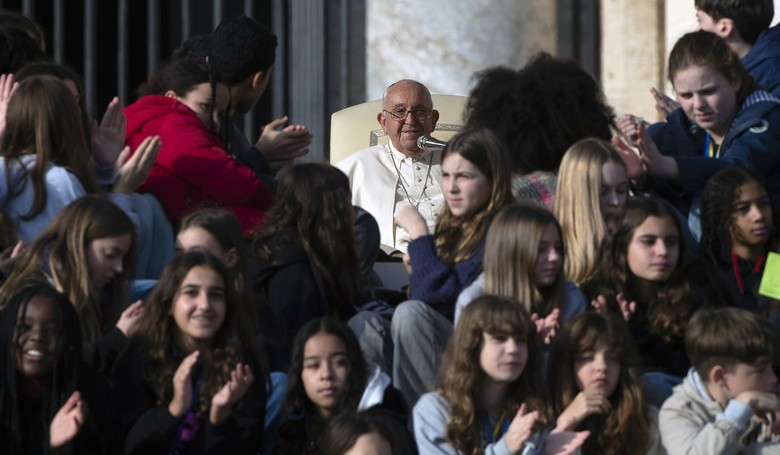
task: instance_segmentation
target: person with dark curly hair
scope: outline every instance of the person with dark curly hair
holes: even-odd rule
[[[777,240],[773,224],[774,219],[770,196],[765,183],[756,173],[738,165],[720,172],[712,177],[706,185],[701,197],[701,216],[702,234],[700,248],[702,253],[716,269],[720,283],[725,289],[727,298],[732,305],[770,317],[776,325],[780,324],[780,312],[770,307],[770,300],[757,294],[768,252],[777,249]]]
[[[529,199],[553,211],[558,168],[567,149],[582,138],[593,137],[610,140],[615,114],[607,102],[599,83],[575,61],[556,58],[546,53],[538,53],[519,71],[500,66],[488,69],[476,74],[476,83],[469,96],[466,109],[466,128],[479,127],[492,129],[507,145],[513,159],[514,171],[513,192],[519,199]]]
[[[245,114],[252,110],[269,84],[276,56],[277,37],[266,27],[254,19],[241,15],[223,19],[211,35],[207,55],[198,58],[206,58],[214,70],[216,79],[226,84],[230,90],[230,101],[228,116],[234,111]],[[243,133],[234,122],[225,122],[223,132],[230,151],[239,160],[257,172],[268,184],[268,178],[285,166],[291,164],[294,159],[308,153],[308,146],[312,140],[311,132],[303,125],[290,125],[278,130],[290,120],[286,115],[265,125],[259,138],[255,144],[250,144]],[[189,48],[190,57],[206,48],[202,42]]]

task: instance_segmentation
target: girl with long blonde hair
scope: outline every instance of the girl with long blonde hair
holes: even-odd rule
[[[566,279],[577,284],[585,283],[596,271],[599,246],[609,234],[610,224],[623,207],[629,195],[629,182],[625,165],[617,152],[609,142],[595,138],[587,138],[579,141],[570,147],[563,157],[559,171],[555,203],[555,214],[562,227],[563,239],[566,245],[564,269]]]

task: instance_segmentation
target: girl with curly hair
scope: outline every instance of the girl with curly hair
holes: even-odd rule
[[[259,261],[254,267],[251,279],[254,291],[262,295],[271,306],[282,328],[285,339],[290,345],[298,330],[309,320],[324,316],[335,316],[346,321],[352,314],[362,291],[362,281],[357,254],[354,227],[354,213],[348,179],[341,171],[330,165],[319,163],[305,163],[292,166],[281,179],[279,186],[279,198],[252,242],[252,255]]]
[[[114,453],[120,449],[116,446],[116,409],[108,380],[83,366],[79,318],[70,302],[44,279],[28,278],[20,283],[3,301],[4,310],[0,312],[0,363],[2,367],[2,379],[0,383],[0,435],[4,452],[13,455],[63,453]]]
[[[0,291],[0,295],[6,296],[14,292],[19,284],[32,275],[38,275],[50,280],[58,291],[66,295],[73,304],[79,316],[83,343],[89,363],[101,371],[107,373],[113,361],[126,344],[127,338],[137,330],[142,307],[140,301],[131,305],[128,293],[130,285],[130,272],[133,268],[137,240],[133,224],[125,213],[109,200],[95,195],[88,195],[80,198],[68,205],[30,247],[21,255]]]
[[[645,404],[642,391],[636,348],[625,323],[616,317],[590,312],[575,317],[564,326],[554,342],[550,357],[548,377],[552,394],[551,401],[559,423],[574,419],[574,428],[591,431],[582,448],[582,454],[655,454],[666,453],[661,446],[657,425],[657,409]],[[628,431],[632,437],[627,438]]]
[[[522,305],[535,321],[540,342],[550,342],[560,322],[564,322],[585,311],[587,307],[587,300],[583,293],[572,283],[566,281],[563,274],[565,250],[560,226],[552,213],[540,207],[522,204],[507,206],[494,219],[488,231],[484,261],[484,273],[473,283],[461,293],[456,304],[456,324],[460,313],[476,296],[486,293],[511,299]]]
[[[626,319],[639,351],[643,372],[658,373],[663,376],[648,376],[661,380],[670,386],[659,389],[648,385],[647,392],[651,394],[650,403],[659,406],[671,391],[671,385],[680,382],[690,365],[683,348],[685,325],[696,310],[709,300],[701,285],[709,278],[687,258],[682,239],[679,221],[673,208],[660,199],[641,197],[626,201],[624,213],[612,236],[602,246],[599,257],[599,267],[593,279],[584,285],[583,289],[598,312],[612,312]]]
[[[549,412],[545,405],[540,378],[540,352],[537,347],[534,323],[522,306],[509,299],[487,295],[478,298],[465,309],[447,346],[441,366],[438,390],[423,395],[414,407],[413,416],[414,434],[420,453],[460,454],[469,455],[483,454],[525,453],[548,443],[552,453],[572,453],[587,436],[587,432],[576,434],[561,431],[564,425],[546,438],[541,433],[549,421]],[[556,452],[552,449],[560,444],[559,438],[565,438],[570,443],[567,451]]]
[[[771,307],[769,299],[757,294],[768,252],[777,250],[772,205],[769,191],[759,175],[741,166],[735,166],[715,174],[706,185],[701,198],[701,218],[702,234],[700,246],[701,252],[714,268],[731,304],[770,317],[777,324],[779,315]]]
[[[285,416],[279,430],[276,449],[276,454],[310,454],[319,453],[324,430],[332,420],[343,412],[361,412],[379,420],[389,430],[392,437],[393,453],[400,454],[414,453],[414,445],[406,427],[407,411],[403,398],[397,390],[390,385],[390,378],[375,365],[367,362],[364,358],[356,337],[346,324],[334,318],[325,317],[312,320],[302,327],[295,339],[291,361]]]
[[[251,333],[237,308],[238,302],[227,271],[220,260],[206,253],[190,252],[176,257],[167,267],[145,307],[140,336],[135,339],[117,362],[111,376],[123,392],[120,404],[130,429],[125,442],[125,453],[209,453],[213,452],[254,454],[261,451],[265,395],[265,359],[255,346]]]
[[[578,141],[570,147],[564,155],[558,172],[559,178],[556,191],[555,209],[554,213],[560,222],[566,246],[564,268],[566,279],[579,285],[589,280],[596,271],[598,251],[601,244],[608,236],[611,224],[616,220],[629,195],[629,182],[625,165],[612,144],[604,140],[595,138],[589,138]]]

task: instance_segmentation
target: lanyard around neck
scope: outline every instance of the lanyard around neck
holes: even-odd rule
[[[705,140],[704,153],[705,157],[714,158],[719,158],[720,154],[721,144],[716,144],[712,141],[710,133],[706,133]]]

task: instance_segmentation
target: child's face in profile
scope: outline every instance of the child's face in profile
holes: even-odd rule
[[[621,366],[619,361],[614,355],[610,346],[600,339],[592,350],[581,352],[574,362],[575,378],[579,390],[588,394],[598,394],[607,397],[611,396],[617,387],[620,376],[620,370]]]
[[[337,412],[347,384],[349,361],[345,345],[336,335],[324,332],[319,332],[307,340],[304,347],[301,377],[306,395],[317,408],[321,415],[327,417]]]
[[[754,181],[750,181],[738,187],[733,205],[733,209],[730,226],[733,251],[742,257],[749,257],[749,252],[754,249],[763,250],[764,246],[769,239],[772,231],[773,218],[772,207],[766,191],[762,185]]]
[[[30,299],[23,314],[20,307],[16,329],[14,336],[16,340],[16,364],[18,372],[24,377],[32,379],[43,379],[50,377],[60,357],[61,349],[59,338],[59,329],[56,322],[53,301],[48,297],[37,295]]]
[[[733,368],[728,369],[724,372],[723,385],[721,385],[730,400],[743,392],[750,391],[756,391],[772,393],[775,389],[777,382],[777,377],[772,368],[771,363],[766,362],[755,364],[750,364],[741,362],[736,364]]]

